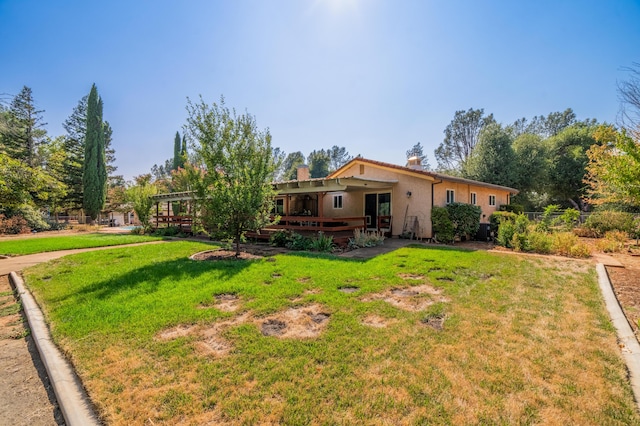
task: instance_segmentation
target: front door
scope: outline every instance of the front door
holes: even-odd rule
[[[367,224],[367,230],[377,230],[378,216],[391,216],[391,193],[375,193],[373,194],[365,194],[365,213]]]

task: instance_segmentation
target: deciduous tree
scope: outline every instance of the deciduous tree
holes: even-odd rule
[[[435,156],[437,160],[439,170],[456,173],[461,171],[465,163],[471,154],[478,141],[478,137],[483,127],[494,122],[493,114],[484,115],[484,109],[475,110],[471,108],[467,111],[460,110],[455,112],[454,117],[450,124],[445,128],[445,138],[435,151]]]
[[[514,187],[518,181],[516,165],[516,157],[512,147],[512,140],[509,133],[497,123],[493,123],[484,127],[480,134],[478,142],[462,171],[464,177],[471,179],[503,186]]]
[[[626,130],[618,131],[611,126],[600,126],[593,135],[601,144],[592,146],[587,152],[589,162],[586,168],[585,182],[588,186],[587,193],[589,202],[596,205],[607,204],[623,205],[636,208],[640,206],[640,143],[627,135]]]
[[[188,100],[187,106],[188,116],[186,130],[190,139],[196,142],[196,150],[206,166],[206,172],[201,180],[194,182],[200,202],[204,205],[204,210],[209,213],[208,222],[217,225],[217,231],[233,240],[236,247],[236,255],[240,255],[240,243],[247,231],[258,230],[271,223],[270,214],[274,204],[275,191],[270,183],[275,169],[271,144],[271,136],[268,129],[262,130],[258,129],[255,118],[246,112],[239,115],[233,110],[228,110],[222,97],[219,103],[207,104],[201,99],[197,104]]]
[[[305,158],[303,153],[299,151],[291,153],[287,155],[283,162],[282,167],[282,174],[278,180],[293,180],[297,179],[297,168],[300,166],[305,164]]]

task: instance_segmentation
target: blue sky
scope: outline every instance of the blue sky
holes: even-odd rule
[[[260,128],[269,127],[275,145],[287,152],[301,150],[306,156],[313,150],[337,145],[370,159],[404,164],[406,150],[421,141],[432,165],[436,163],[433,154],[456,110],[481,107],[505,125],[517,119],[573,108],[578,117],[615,122],[619,106],[615,85],[627,75],[623,68],[640,60],[640,0],[587,1],[363,0],[304,0],[76,1],[0,0],[0,93],[17,94],[23,85],[30,86],[52,137],[63,134],[62,123],[95,81],[104,102],[104,116],[113,126],[118,172],[129,179],[172,157],[174,136],[186,121],[186,97],[213,102],[224,94],[228,106],[254,114]]]

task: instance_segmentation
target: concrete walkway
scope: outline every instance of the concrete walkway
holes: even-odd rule
[[[117,248],[138,246],[140,245],[164,243],[167,241],[153,241],[151,242],[147,242],[121,245],[87,248],[64,250],[58,251],[11,257],[0,259],[0,275],[6,275],[13,271],[15,272],[19,272],[26,268],[45,262],[72,254],[80,253],[84,252]]]

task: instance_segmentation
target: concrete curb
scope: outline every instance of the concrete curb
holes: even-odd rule
[[[637,407],[640,411],[640,345],[619,304],[612,287],[605,267],[602,263],[598,263],[596,267],[599,285],[608,311],[613,324],[616,329],[622,355],[629,371],[629,379],[634,395]]]
[[[61,411],[68,426],[101,425],[94,412],[90,401],[84,390],[80,381],[71,365],[63,356],[52,340],[42,312],[30,292],[26,289],[20,276],[12,271],[9,276],[12,284],[18,293],[23,309],[28,321],[33,338],[52,385]]]

